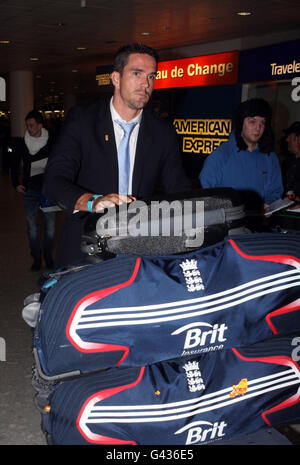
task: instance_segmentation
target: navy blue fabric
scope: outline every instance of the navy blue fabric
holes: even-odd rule
[[[34,345],[37,349],[44,372],[51,376],[75,370],[86,372],[117,366],[139,366],[170,359],[213,352],[233,347],[243,347],[274,335],[286,333],[300,329],[299,307],[300,287],[299,271],[300,257],[300,239],[298,235],[262,233],[231,237],[213,246],[184,254],[172,256],[124,256],[90,266],[78,272],[64,276],[48,290],[41,307],[40,319],[34,335]]]
[[[284,421],[297,422],[300,418],[299,388],[300,384],[299,364],[293,359],[291,350],[294,338],[299,339],[300,332],[289,337],[276,337],[242,349],[231,349],[168,361],[137,368],[114,368],[61,383],[55,386],[49,400],[50,412],[43,415],[43,426],[51,436],[53,444],[89,444],[198,445],[248,434],[258,430],[265,426],[276,426]]]

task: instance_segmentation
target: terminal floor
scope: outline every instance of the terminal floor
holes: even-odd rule
[[[22,200],[20,196],[12,189],[7,173],[0,173],[0,216],[1,220],[0,235],[0,337],[6,344],[6,361],[0,361],[0,445],[47,445],[40,427],[40,414],[33,404],[34,390],[31,384],[31,377],[33,360],[31,349],[31,329],[24,322],[21,315],[24,297],[38,291],[37,282],[41,272],[29,272],[32,261],[28,249]],[[293,425],[280,429],[281,436],[276,434],[273,443],[282,444],[281,435],[289,440],[293,444],[300,444],[300,425]],[[60,224],[60,217],[58,217],[58,231]]]

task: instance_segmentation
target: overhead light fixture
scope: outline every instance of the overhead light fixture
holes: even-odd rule
[[[37,57],[32,57],[31,56],[30,61],[37,61],[40,59]]]
[[[148,36],[152,34],[149,32],[142,32],[141,35],[146,36]]]
[[[81,46],[77,46],[76,49],[79,50],[86,50],[86,47]]]
[[[7,45],[11,43],[11,41],[9,40],[0,40],[0,44]]]
[[[240,11],[242,12],[238,12],[237,15],[242,16],[248,16],[252,14],[250,11]]]

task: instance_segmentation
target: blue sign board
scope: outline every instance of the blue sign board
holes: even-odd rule
[[[244,83],[279,80],[290,80],[297,76],[300,76],[300,42],[299,40],[248,50],[240,52],[239,67],[239,82]]]

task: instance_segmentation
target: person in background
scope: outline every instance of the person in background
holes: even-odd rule
[[[274,138],[271,123],[272,111],[270,106],[264,99],[254,98],[241,103],[233,113],[233,129],[228,141],[222,144],[211,154],[207,157],[199,176],[200,182],[203,188],[216,187],[230,187],[240,192],[246,211],[267,211],[271,203],[282,197],[283,189],[281,171],[277,155],[273,152]]]
[[[282,164],[282,171],[284,187],[286,195],[291,196],[295,196],[297,201],[300,200],[300,121],[296,121],[288,127],[284,132],[285,133],[284,140],[285,151],[284,149],[285,158]]]
[[[54,265],[52,254],[54,242],[56,223],[56,213],[52,212],[42,213],[44,230],[42,246],[40,242],[40,221],[39,217],[41,197],[43,185],[45,169],[49,155],[53,145],[54,141],[50,133],[44,128],[42,114],[38,111],[32,110],[25,117],[26,132],[23,138],[15,143],[11,155],[11,177],[12,183],[17,192],[23,196],[24,205],[27,227],[27,232],[30,250],[33,261],[31,268],[32,271],[39,271],[42,265],[42,255],[48,269],[52,269]],[[22,180],[20,180],[20,165],[22,161]]]
[[[190,190],[190,184],[183,169],[175,129],[166,122],[155,118],[145,107],[151,96],[156,75],[158,58],[156,51],[142,44],[133,43],[122,47],[117,53],[111,78],[114,89],[113,96],[108,100],[102,100],[85,107],[75,107],[69,111],[59,139],[48,163],[45,178],[45,193],[48,199],[66,211],[65,221],[62,227],[56,255],[56,267],[63,267],[80,261],[84,256],[81,250],[81,239],[84,227],[84,220],[90,212],[101,212],[106,208],[130,202],[136,198],[151,197],[159,185],[167,195]],[[132,126],[132,132],[128,135],[127,158],[122,150],[126,126]],[[127,160],[126,166],[122,164]]]

